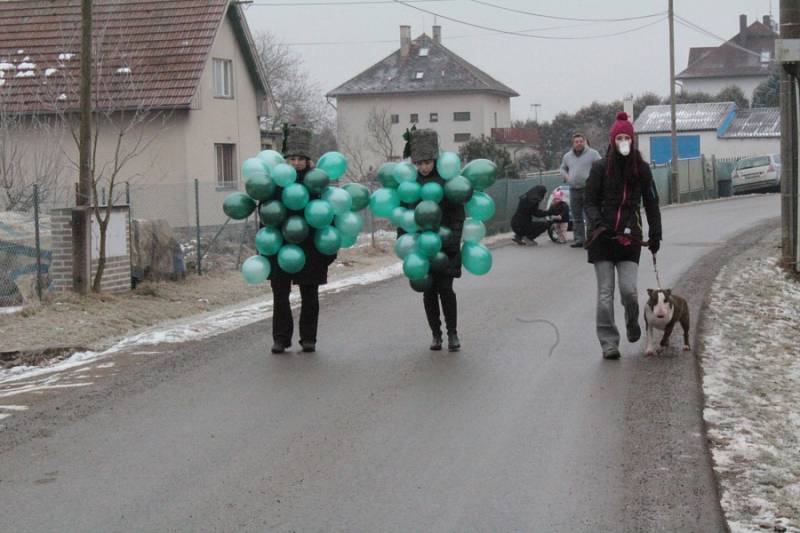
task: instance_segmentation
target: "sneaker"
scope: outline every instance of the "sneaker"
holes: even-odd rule
[[[636,342],[640,339],[641,335],[641,329],[637,320],[637,322],[630,324],[626,326],[627,338],[630,343]]]
[[[572,248],[583,248],[584,245],[583,242],[575,242],[569,246]]]
[[[434,334],[430,345],[430,350],[436,351],[440,351],[442,348],[442,344],[443,342],[441,334]]]
[[[524,238],[514,235],[516,236],[512,237],[512,241],[521,246],[523,246],[527,244],[523,239]]]
[[[454,334],[448,334],[448,352],[456,352],[460,350],[460,342],[457,334],[453,333]]]
[[[286,346],[282,343],[276,340],[272,346],[271,351],[273,354],[277,354],[284,353],[286,350],[287,346]]]
[[[618,349],[614,348],[611,348],[611,349],[604,351],[602,355],[604,359],[614,360],[619,359],[621,355]]]
[[[315,342],[309,341],[300,341],[301,347],[302,347],[302,351],[307,353],[314,352],[315,352]]]

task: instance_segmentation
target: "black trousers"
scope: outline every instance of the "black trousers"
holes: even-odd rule
[[[444,315],[446,327],[449,334],[457,334],[457,302],[456,295],[453,289],[454,277],[443,275],[433,275],[433,285],[423,293],[423,300],[426,314],[429,325],[434,335],[441,335],[441,330],[440,307],[439,302],[441,299],[441,308]]]
[[[291,286],[291,280],[271,280],[271,285],[273,293],[273,314],[272,327],[273,341],[282,343],[286,347],[291,345],[293,334],[293,320],[290,302]],[[299,323],[300,341],[316,342],[319,313],[319,285],[313,284],[309,285],[300,285],[301,303],[301,310]]]
[[[525,223],[519,224],[512,223],[512,230],[518,237],[526,237],[533,240],[546,231],[549,223],[540,221],[526,221]]]

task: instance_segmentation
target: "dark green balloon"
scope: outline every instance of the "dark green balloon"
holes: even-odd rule
[[[295,215],[288,218],[282,229],[282,233],[285,240],[290,243],[298,244],[304,241],[308,236],[310,232],[310,228],[307,222],[302,216]]]
[[[351,211],[361,211],[369,205],[369,197],[370,193],[368,188],[361,184],[355,183],[348,183],[341,188],[345,189],[351,196],[353,200]]]
[[[456,176],[446,182],[444,186],[445,196],[452,202],[456,204],[465,204],[471,198],[473,191],[473,187],[469,180],[463,176]]]
[[[414,210],[414,218],[417,225],[421,231],[433,231],[438,230],[441,223],[442,215],[442,211],[438,204],[430,200],[426,200],[419,203]]]
[[[303,180],[303,182],[310,194],[318,196],[330,185],[330,179],[328,175],[323,169],[316,168],[307,172]]]
[[[410,286],[414,291],[422,293],[431,288],[433,284],[433,279],[430,274],[420,279],[409,280]]]
[[[261,205],[259,214],[262,224],[275,227],[281,227],[287,216],[287,209],[280,200],[273,200]]]
[[[245,185],[245,189],[248,195],[255,200],[263,202],[272,199],[275,194],[277,187],[271,178],[265,175],[256,175],[246,180]]]
[[[255,201],[246,194],[241,192],[234,192],[226,197],[223,204],[223,212],[229,217],[236,220],[241,220],[247,218],[255,209],[256,205]]]
[[[475,190],[481,191],[495,183],[496,179],[497,167],[495,163],[487,159],[475,159],[467,164],[462,170],[462,175],[469,180]]]
[[[443,248],[448,246],[450,244],[453,237],[453,234],[449,227],[444,226],[440,226],[438,232],[442,240],[442,244]]]
[[[399,184],[393,174],[397,163],[388,162],[383,164],[379,169],[377,175],[378,179],[381,183],[383,187],[388,188],[397,188]]]
[[[449,265],[449,259],[447,255],[443,252],[439,251],[433,257],[429,258],[430,266],[430,271],[434,273],[444,273]]]

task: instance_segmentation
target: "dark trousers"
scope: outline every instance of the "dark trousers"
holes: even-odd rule
[[[535,240],[540,235],[546,231],[549,223],[540,221],[529,221],[519,224],[512,222],[511,229],[518,237],[526,237],[531,240]]]
[[[439,300],[441,300],[441,307],[444,315],[446,327],[449,334],[457,334],[457,302],[456,295],[453,289],[453,282],[454,278],[446,275],[433,275],[433,285],[423,293],[423,298],[426,315],[430,327],[434,335],[441,335],[441,325]]]
[[[291,281],[285,280],[272,280],[271,285],[273,293],[273,318],[272,322],[273,340],[287,346],[291,345],[293,334],[293,320],[290,302],[291,286]],[[301,310],[299,323],[300,341],[316,342],[319,312],[319,285],[300,285],[301,303]]]

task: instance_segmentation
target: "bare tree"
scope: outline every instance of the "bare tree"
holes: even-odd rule
[[[393,138],[391,115],[388,109],[384,108],[373,107],[369,112],[366,124],[367,136],[367,144],[372,151],[381,157],[385,161],[392,161],[399,158],[395,151],[394,136]]]

